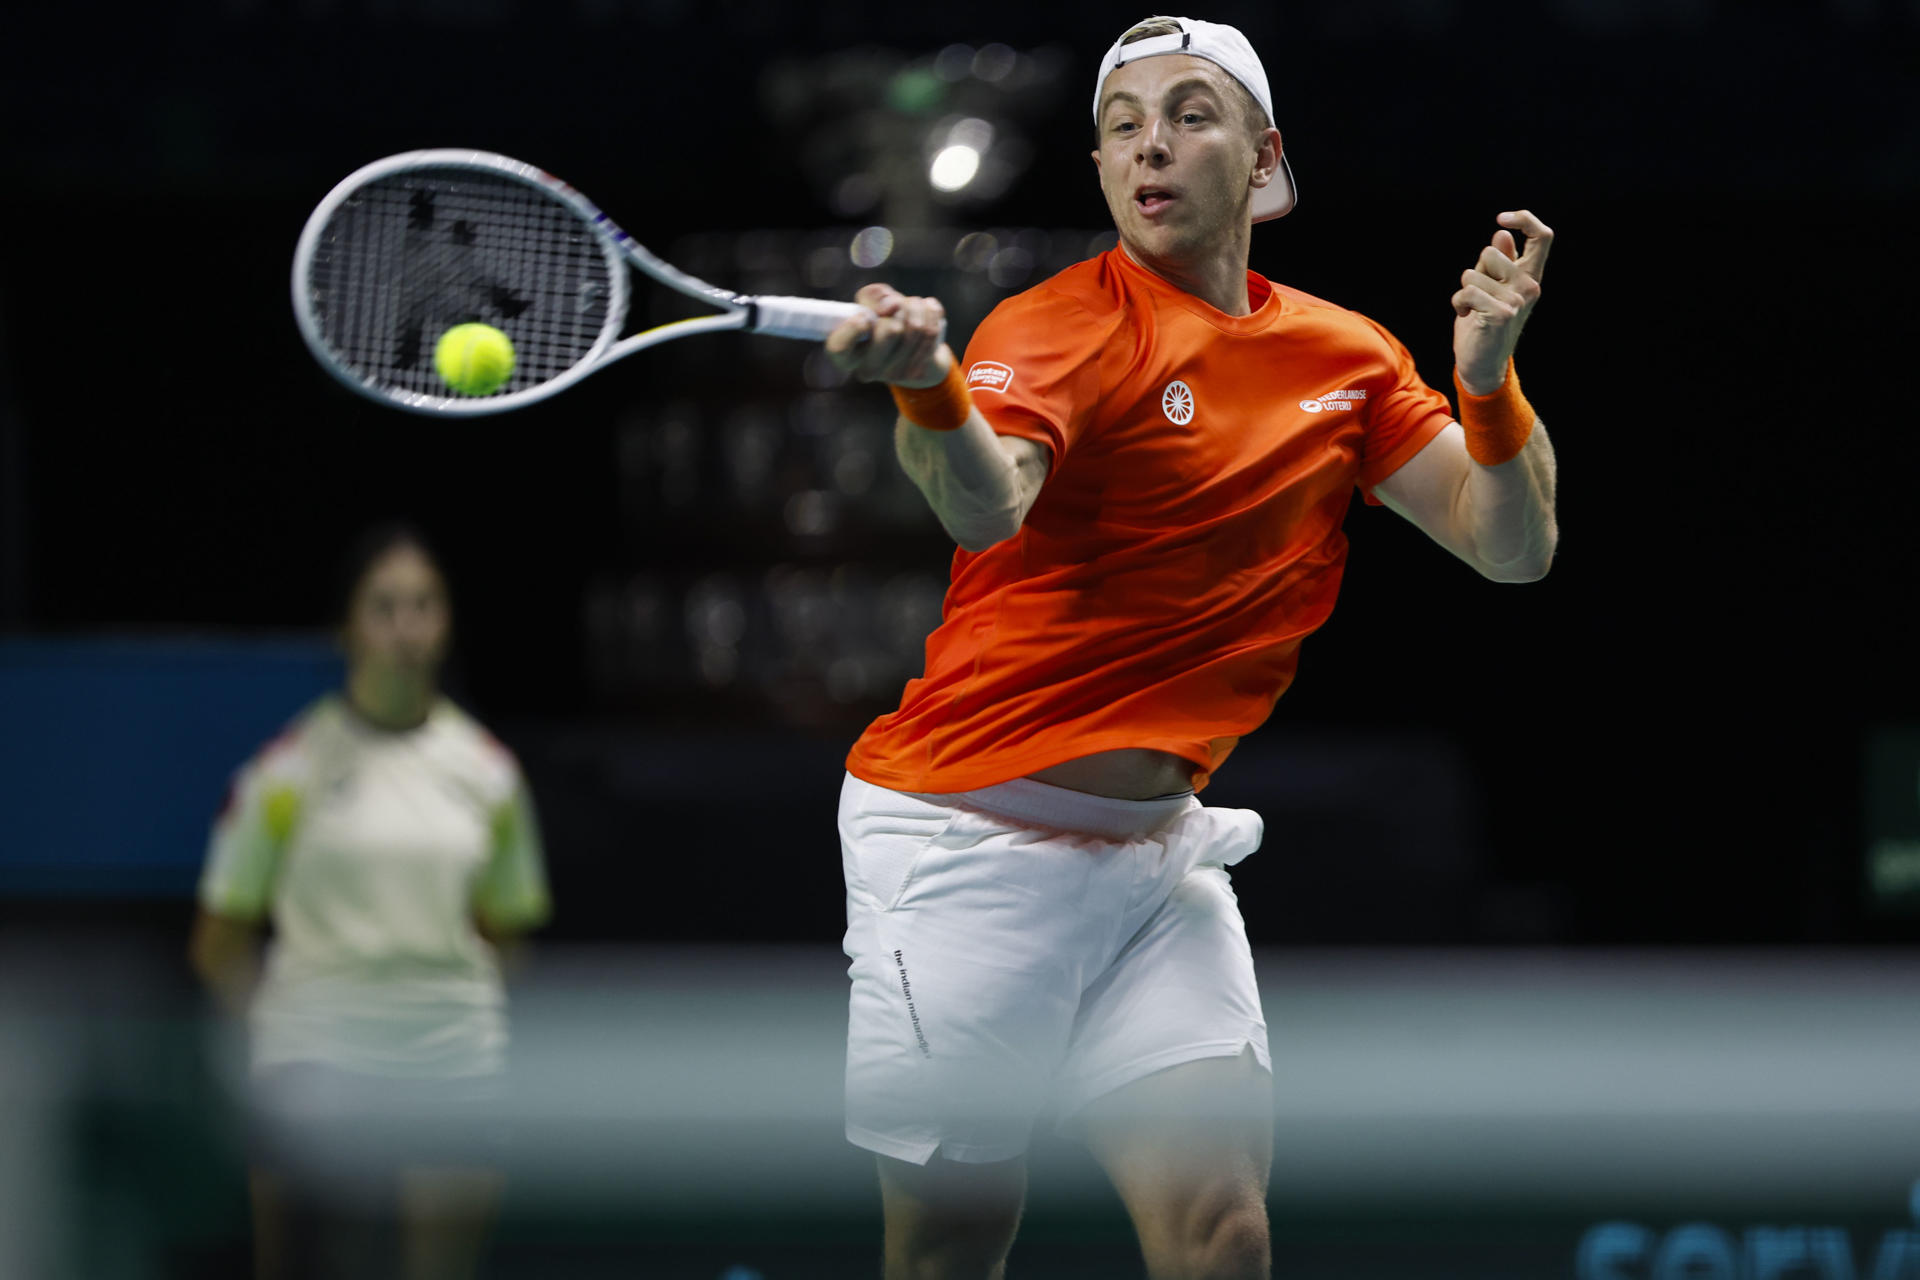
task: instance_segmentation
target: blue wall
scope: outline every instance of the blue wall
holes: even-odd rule
[[[0,640],[0,892],[133,896],[190,894],[204,853],[209,827],[235,769],[310,700],[341,682],[341,662],[327,638],[301,636],[264,639],[199,637]]]

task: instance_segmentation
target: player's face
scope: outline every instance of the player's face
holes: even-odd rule
[[[1179,263],[1219,250],[1249,217],[1250,177],[1257,155],[1232,78],[1211,62],[1184,54],[1150,56],[1114,69],[1103,85],[1098,148],[1094,153],[1102,188],[1120,236],[1139,258]]]
[[[357,666],[373,665],[386,674],[406,679],[433,680],[445,652],[450,632],[450,612],[445,587],[431,560],[416,547],[401,545],[374,561],[363,577],[356,592],[347,626],[346,645],[349,661]]]

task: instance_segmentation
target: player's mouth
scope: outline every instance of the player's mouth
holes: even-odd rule
[[[1146,217],[1155,218],[1162,214],[1178,198],[1178,194],[1167,188],[1149,185],[1137,188],[1134,194],[1135,207]]]

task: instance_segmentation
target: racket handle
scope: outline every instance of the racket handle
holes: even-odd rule
[[[754,319],[748,331],[795,339],[820,341],[846,320],[871,313],[858,304],[802,297],[771,296],[752,298]],[[943,320],[941,337],[944,341],[945,327]]]

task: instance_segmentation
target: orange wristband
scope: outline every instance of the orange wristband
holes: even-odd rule
[[[1523,395],[1510,357],[1505,378],[1499,390],[1484,396],[1471,395],[1462,385],[1456,368],[1454,382],[1458,396],[1460,421],[1465,433],[1467,450],[1474,461],[1486,466],[1498,465],[1514,458],[1522,451],[1536,420],[1535,412]]]
[[[910,388],[889,384],[900,414],[918,426],[935,431],[953,431],[963,425],[972,413],[972,402],[957,360],[949,366],[943,381],[929,388]]]

